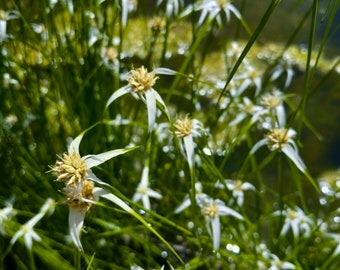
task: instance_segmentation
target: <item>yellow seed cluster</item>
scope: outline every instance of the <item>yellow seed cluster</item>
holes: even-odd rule
[[[187,114],[184,118],[179,118],[175,121],[174,125],[175,131],[176,136],[181,137],[185,137],[191,134],[193,126],[192,119],[191,120]]]
[[[287,217],[291,220],[293,220],[297,218],[298,214],[296,211],[292,210],[287,213]]]
[[[63,190],[67,198],[66,203],[67,203],[69,207],[77,209],[80,212],[86,209],[87,211],[91,206],[91,204],[86,202],[82,199],[86,198],[85,199],[93,200],[93,192],[94,184],[92,181],[84,180],[80,189],[77,186],[73,185],[67,185]]]
[[[254,110],[254,105],[251,101],[250,103],[246,104],[243,108],[244,111],[249,114],[252,114]]]
[[[230,0],[219,0],[215,1],[217,2],[219,6],[223,8],[227,6],[229,3],[230,5]]]
[[[55,166],[51,167],[53,172],[57,177],[57,181],[64,182],[68,185],[77,184],[81,182],[86,178],[87,174],[86,169],[87,171],[87,167],[86,164],[83,160],[78,153],[72,153],[71,155],[65,154],[57,161]]]
[[[162,17],[158,16],[156,17],[154,17],[150,25],[151,30],[155,33],[158,33],[163,29],[164,25],[164,21]]]
[[[57,181],[65,182],[65,186],[63,190],[67,198],[66,203],[69,207],[74,208],[79,211],[88,210],[91,205],[83,200],[84,198],[91,200],[93,199],[93,194],[94,182],[87,180],[87,166],[84,160],[80,156],[79,154],[74,152],[75,153],[69,154],[64,153],[52,168],[53,174],[57,176]]]
[[[110,48],[107,48],[105,52],[105,56],[108,60],[113,62],[113,61],[117,59],[118,54],[116,50],[112,47],[108,47]]]
[[[273,109],[277,107],[281,104],[281,98],[279,96],[275,95],[268,94],[264,96],[263,96],[261,100],[261,103],[265,108],[269,109]]]
[[[131,70],[131,74],[132,74],[127,80],[133,90],[137,93],[142,93],[152,88],[158,78],[159,77],[156,77],[155,73],[148,73],[147,69],[142,66],[139,68]]]
[[[237,191],[242,191],[243,189],[242,185],[243,187],[243,182],[240,180],[236,180],[234,186],[234,190]]]
[[[216,204],[214,203],[213,203],[209,205],[204,207],[202,210],[202,214],[206,217],[211,218],[217,217],[218,215],[218,208]]]
[[[271,150],[280,150],[288,142],[289,138],[287,129],[283,128],[274,128],[270,130],[270,131],[266,136],[266,137],[268,140],[268,146],[270,149]]]
[[[6,20],[6,15],[5,11],[1,9],[0,12],[0,20]]]
[[[139,187],[137,191],[139,193],[142,195],[146,195],[147,193],[147,188],[145,187]]]

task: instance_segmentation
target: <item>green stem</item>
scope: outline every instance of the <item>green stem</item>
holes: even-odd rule
[[[307,102],[308,92],[310,88],[312,78],[312,70],[311,66],[312,54],[314,46],[315,37],[316,29],[316,24],[318,5],[318,0],[314,0],[313,3],[312,17],[310,31],[308,50],[307,55],[306,68],[304,80],[303,96],[301,101],[298,107],[299,111],[299,112],[302,116],[303,117],[305,110],[306,104]],[[299,124],[299,131],[302,131],[303,121],[301,120]],[[301,132],[298,133],[301,134]]]
[[[191,189],[190,196],[192,213],[192,217],[194,224],[194,235],[195,237],[198,241],[199,249],[201,249],[201,243],[199,234],[197,230],[199,222],[198,218],[197,209],[196,196],[195,177],[194,164],[191,168],[191,166],[189,166],[190,173]]]
[[[284,223],[284,219],[285,219],[283,214],[284,208],[283,191],[282,172],[282,162],[281,153],[277,153],[278,159],[278,174],[277,178],[278,182],[279,198],[279,208],[280,212],[279,219],[279,224],[277,232],[277,236],[276,239],[280,239],[281,233],[281,228],[283,227]],[[276,244],[280,245],[280,241],[276,241],[278,242]]]
[[[282,213],[284,209],[284,204],[283,199],[284,193],[283,189],[284,187],[282,179],[282,158],[280,153],[276,156],[278,156],[278,173],[277,178],[278,182],[279,196],[279,208],[281,212]],[[281,221],[280,224],[282,224]],[[281,214],[280,216],[282,216]]]
[[[81,270],[81,255],[80,251],[76,248],[75,247],[74,256],[74,269],[77,270]]]
[[[302,206],[303,209],[306,213],[307,209],[307,205],[306,200],[305,198],[303,189],[301,180],[299,176],[297,174],[297,176],[293,178],[298,180],[296,182],[296,187],[298,191],[299,196]],[[294,166],[291,167],[295,167],[291,169],[297,171],[296,167]]]
[[[167,46],[168,38],[169,34],[170,22],[168,18],[167,17],[166,22],[165,33],[163,42],[163,46],[161,60],[161,66],[164,66],[165,65],[165,61]]]
[[[246,159],[247,160],[243,163],[245,164],[248,159],[250,159],[251,168],[255,175],[255,187],[256,187],[258,191],[255,204],[256,204],[256,220],[258,220],[259,221],[262,214],[261,206],[261,202],[263,202],[265,198],[261,198],[261,194],[264,195],[264,187],[265,187],[263,179],[261,173],[260,175],[260,170],[259,166],[258,166],[254,155],[250,154],[249,154]],[[246,136],[247,142],[249,147],[253,147],[253,143],[250,136]]]
[[[32,248],[30,249],[28,249],[28,253],[29,265],[31,270],[36,270],[36,267],[33,253]]]

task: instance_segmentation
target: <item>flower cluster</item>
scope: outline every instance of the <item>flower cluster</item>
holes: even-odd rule
[[[114,157],[125,153],[133,149],[131,148],[119,149],[110,151],[95,155],[89,155],[81,157],[79,153],[79,145],[83,137],[84,133],[82,133],[69,144],[68,153],[65,153],[57,160],[55,165],[51,167],[51,172],[57,177],[56,181],[65,183],[63,191],[66,196],[65,202],[69,207],[69,222],[70,234],[74,243],[79,250],[84,250],[80,241],[80,235],[83,225],[86,212],[90,209],[93,204],[98,201],[100,196],[113,199],[110,200],[129,212],[129,207],[114,195],[108,192],[104,188],[95,187],[94,182],[103,185],[109,185],[102,181],[92,172],[91,168],[97,166]]]
[[[149,196],[150,197],[157,199],[161,199],[163,197],[160,193],[153,190],[149,187],[149,167],[145,166],[142,173],[142,177],[140,182],[138,185],[136,192],[133,196],[132,200],[135,202],[142,200],[143,205],[145,209],[149,210],[151,209]]]
[[[14,245],[14,244],[19,238],[23,236],[24,237],[24,241],[27,249],[32,250],[33,240],[37,241],[41,241],[41,237],[34,231],[34,226],[47,214],[51,214],[54,210],[55,202],[52,198],[48,198],[43,205],[38,213],[32,218],[23,225],[22,225],[20,229],[15,233],[10,242],[10,245]]]

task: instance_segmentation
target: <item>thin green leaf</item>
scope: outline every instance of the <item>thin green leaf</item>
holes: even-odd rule
[[[250,38],[242,52],[231,71],[227,78],[226,83],[218,99],[217,104],[218,105],[222,97],[227,89],[228,84],[229,84],[239,67],[243,61],[243,60],[255,42],[266,25],[273,12],[280,2],[280,0],[273,0],[263,16],[259,24]]]

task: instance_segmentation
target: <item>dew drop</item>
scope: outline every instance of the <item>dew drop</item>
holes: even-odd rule
[[[203,151],[206,155],[211,156],[212,154],[210,149],[206,147],[202,149],[204,150]]]
[[[340,180],[337,180],[336,183],[336,187],[339,188],[340,188]]]
[[[221,259],[221,254],[218,252],[214,251],[215,253],[215,255],[217,259]]]
[[[164,146],[162,149],[164,153],[170,152],[168,151],[170,150],[169,146]]]
[[[200,90],[199,91],[199,95],[204,96],[206,95],[206,90],[202,89]]]
[[[179,170],[179,175],[180,177],[184,177],[185,175],[185,173],[182,169],[180,172]]]
[[[43,87],[40,88],[41,95],[42,94],[44,95],[48,93],[48,88],[43,86]]]
[[[178,47],[177,53],[180,55],[184,55],[185,53],[185,48],[184,47],[180,47],[179,49]]]
[[[321,186],[321,190],[325,195],[330,196],[334,193],[332,189],[331,188],[328,183],[322,183]]]
[[[33,151],[37,148],[37,144],[35,143],[31,143],[28,147],[30,151]]]
[[[336,216],[333,218],[334,222],[339,223],[340,223],[340,217],[338,216]]]
[[[326,199],[322,198],[319,200],[319,201],[321,205],[326,205],[327,203]]]
[[[162,258],[165,258],[163,259],[167,258],[168,254],[166,251],[162,251],[161,254]]]
[[[230,252],[232,252],[236,254],[237,254],[241,251],[240,250],[239,246],[235,244],[230,244],[230,243],[226,245],[226,250]]]

